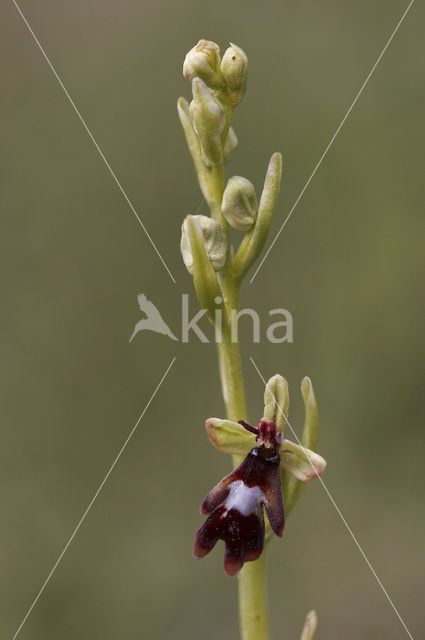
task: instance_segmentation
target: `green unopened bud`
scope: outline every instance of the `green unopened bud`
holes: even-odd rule
[[[222,203],[222,212],[230,225],[237,230],[246,232],[250,230],[255,222],[258,211],[258,204],[253,184],[244,177],[234,176],[228,180],[223,196]]]
[[[219,100],[215,98],[205,83],[200,78],[195,78],[192,83],[193,99],[190,106],[191,113],[194,127],[199,139],[203,153],[204,162],[208,165],[214,165],[221,164],[223,160],[222,136],[226,123],[226,112],[224,107]]]
[[[289,393],[288,384],[285,378],[278,374],[276,374],[267,382],[264,394],[264,419],[275,422],[277,432],[283,433],[288,413],[289,403]]]
[[[228,132],[224,146],[223,153],[223,158],[225,163],[229,161],[231,155],[237,146],[238,144],[238,140],[234,130],[231,126]]]
[[[214,42],[201,39],[196,46],[191,49],[187,54],[183,66],[183,74],[185,78],[191,81],[195,78],[199,78],[205,82],[209,87],[217,89],[223,87],[223,80],[220,68],[220,47]]]
[[[232,421],[215,418],[211,418],[206,421],[206,429],[208,437],[211,443],[215,447],[222,452],[232,455],[238,455],[245,456],[255,445],[255,436],[242,428],[240,424]]]
[[[307,615],[305,622],[300,640],[312,640],[312,639],[317,628],[318,620],[316,611],[312,610]]]
[[[231,43],[231,45],[224,54],[221,63],[221,71],[224,79],[229,89],[229,94],[233,105],[236,106],[241,101],[245,94],[247,79],[248,63],[248,59],[244,51],[236,45]]]
[[[189,219],[199,222],[202,233],[204,246],[209,260],[214,271],[220,271],[224,266],[226,259],[228,244],[226,235],[218,222],[209,217],[200,215],[188,216],[185,220],[182,226],[181,251],[184,262],[189,273],[193,274],[194,270],[194,256],[190,240],[190,236],[188,226]]]

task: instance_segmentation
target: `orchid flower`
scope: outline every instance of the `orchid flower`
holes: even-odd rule
[[[206,420],[206,430],[211,443],[223,452],[235,455],[245,454],[245,458],[239,466],[221,480],[207,495],[201,506],[201,513],[208,517],[196,535],[193,556],[200,559],[211,551],[220,538],[225,544],[224,568],[227,575],[234,576],[242,567],[245,562],[258,559],[264,547],[265,533],[264,510],[272,530],[278,537],[282,537],[285,522],[281,474],[281,470],[289,472],[297,482],[306,482],[320,475],[326,467],[326,461],[311,449],[283,438],[283,429],[287,421],[288,399],[287,382],[280,376],[274,376],[266,386],[264,416],[256,428],[243,420],[237,422],[213,418]],[[306,407],[306,423],[304,431],[308,433],[312,421],[312,408],[316,407],[310,380],[306,377],[301,385]],[[291,492],[296,495],[297,483]]]

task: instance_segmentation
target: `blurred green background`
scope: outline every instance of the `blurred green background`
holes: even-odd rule
[[[185,52],[201,38],[214,39],[224,48],[230,40],[245,48],[250,60],[249,92],[234,116],[240,143],[227,172],[251,178],[259,191],[270,154],[277,149],[284,153],[284,183],[272,233],[277,231],[407,5],[399,0],[241,2],[83,1],[22,0],[23,11],[176,278],[173,285],[11,1],[1,8],[2,112],[2,310],[0,501],[1,637],[11,638],[173,356],[177,361],[19,635],[22,640],[117,638],[233,640],[237,637],[236,584],[222,573],[222,547],[200,563],[191,559],[193,536],[203,520],[197,509],[205,494],[229,468],[229,460],[208,446],[203,424],[206,417],[223,415],[214,344],[177,344],[160,335],[142,333],[127,343],[140,314],[136,297],[141,290],[157,304],[172,329],[180,333],[180,293],[189,291],[194,312],[198,307],[179,252],[180,224],[186,213],[205,212],[175,111],[177,96],[191,94],[180,70]],[[280,372],[288,378],[291,391],[290,420],[299,433],[303,418],[299,385],[304,374],[313,378],[321,416],[319,451],[329,460],[324,480],[415,638],[424,637],[424,514],[423,485],[424,419],[424,144],[425,76],[423,34],[424,7],[416,2],[252,286],[245,284],[241,303],[263,312],[276,307],[287,307],[294,316],[294,344],[252,344],[247,325],[242,340],[251,422],[261,417],[263,386],[248,357],[252,355],[265,376]],[[315,606],[321,619],[317,638],[396,639],[408,637],[319,482],[312,483],[289,520],[283,541],[272,543],[268,561],[272,638],[298,639],[306,611]]]

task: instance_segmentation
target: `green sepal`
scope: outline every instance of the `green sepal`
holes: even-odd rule
[[[280,450],[281,466],[294,477],[297,481],[307,482],[315,478],[325,470],[326,466],[326,462],[323,457],[308,448],[284,439],[282,442]]]
[[[255,435],[247,431],[239,424],[233,421],[215,418],[210,418],[205,423],[207,435],[211,443],[216,448],[222,452],[231,455],[245,456],[255,445]]]
[[[276,374],[267,382],[264,394],[264,418],[275,422],[277,431],[282,434],[285,427],[288,414],[289,402],[289,393],[288,384],[285,378],[278,374]]]

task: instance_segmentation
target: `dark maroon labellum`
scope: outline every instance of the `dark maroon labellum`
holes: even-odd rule
[[[193,557],[200,558],[210,552],[220,538],[225,544],[224,568],[227,575],[233,576],[240,570],[245,562],[258,559],[263,549],[265,530],[263,509],[264,505],[272,530],[281,538],[284,526],[284,512],[280,474],[280,459],[278,450],[268,442],[251,450],[242,463],[231,473],[224,478],[207,496],[201,506],[201,513],[209,516],[196,535]]]

